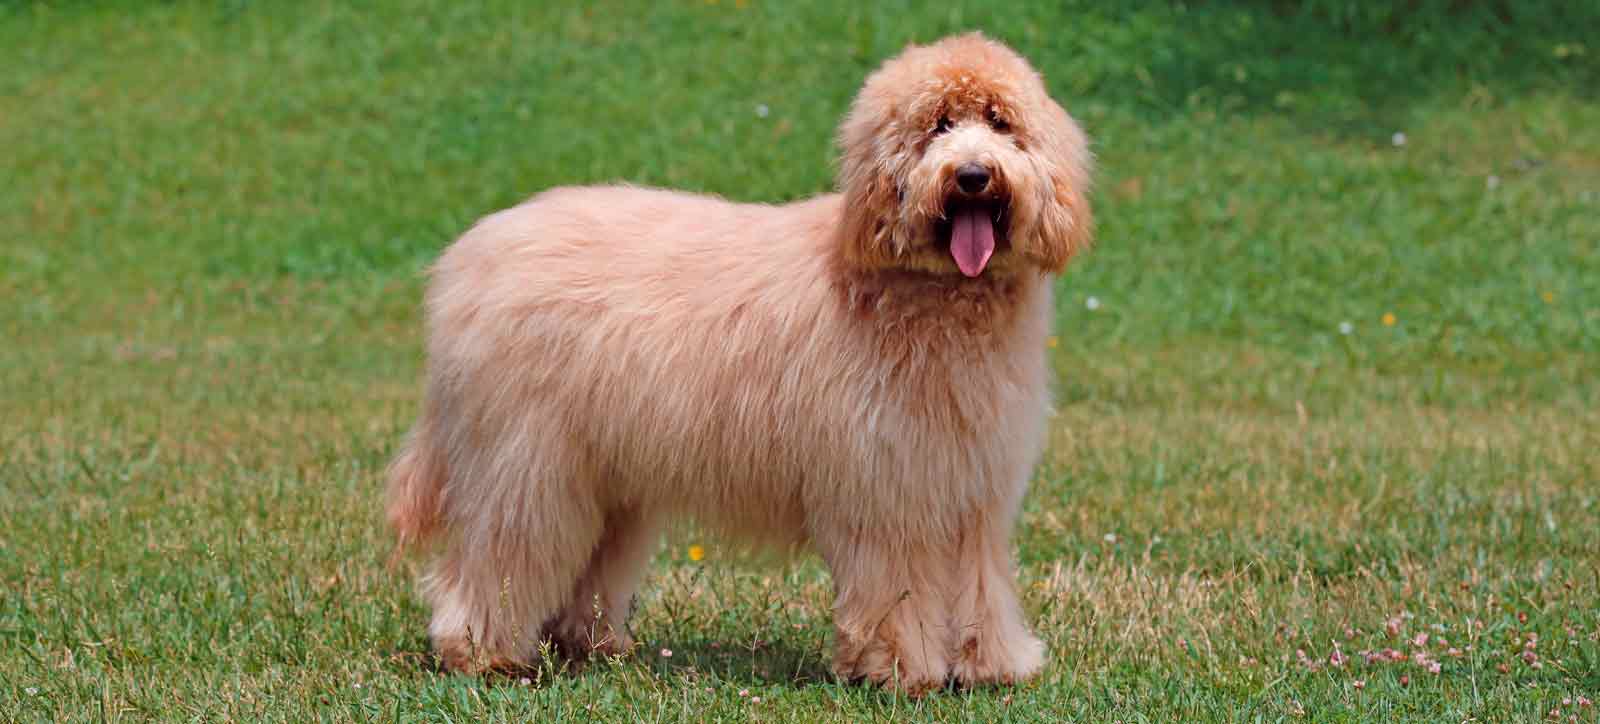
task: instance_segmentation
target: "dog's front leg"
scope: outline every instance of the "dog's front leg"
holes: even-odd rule
[[[820,534],[816,537],[823,556],[831,568],[836,589],[835,616],[836,638],[835,673],[846,680],[866,680],[916,696],[944,686],[949,678],[953,634],[949,625],[949,546],[904,541],[891,530],[878,529],[868,533]]]
[[[953,668],[954,679],[962,686],[1019,683],[1033,677],[1045,663],[1045,646],[1027,628],[1016,590],[1014,570],[1009,552],[1010,517],[975,515],[964,525],[956,556],[953,619],[957,632]]]

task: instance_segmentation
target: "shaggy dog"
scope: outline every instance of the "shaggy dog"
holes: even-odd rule
[[[1042,442],[1049,401],[1045,346],[1052,319],[1052,279],[1090,238],[1086,137],[1021,56],[971,33],[903,51],[868,78],[840,129],[839,192],[781,206],[738,204],[708,196],[629,187],[560,188],[480,220],[436,261],[427,295],[429,382],[421,416],[389,474],[388,519],[406,545],[437,538],[438,557],[423,584],[433,611],[430,636],[446,668],[470,672],[524,665],[546,639],[570,654],[626,651],[632,644],[625,625],[632,597],[668,519],[687,516],[738,539],[779,546],[808,545],[822,556],[835,581],[836,673],[920,693],[943,685],[1022,681],[1043,665],[1043,644],[1028,631],[1017,597],[1008,539]]]

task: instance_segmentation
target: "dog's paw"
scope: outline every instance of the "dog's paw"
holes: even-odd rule
[[[533,668],[529,662],[512,657],[486,651],[465,637],[450,637],[434,641],[434,647],[441,669],[447,672],[468,675],[500,674],[510,676],[520,676]]]
[[[545,635],[562,655],[572,661],[582,661],[592,658],[602,658],[626,655],[634,649],[635,643],[626,626],[615,627],[591,620],[562,620],[546,629]]]
[[[1039,639],[1026,631],[1020,630],[1005,636],[995,636],[990,632],[982,632],[964,640],[958,651],[951,675],[960,686],[968,688],[987,685],[1009,685],[1023,683],[1033,678],[1042,668],[1045,662],[1045,647]]]
[[[841,679],[849,681],[865,681],[888,690],[895,691],[917,698],[944,687],[948,681],[949,667],[944,657],[913,655],[901,650],[891,642],[880,639],[850,644],[841,644],[835,658],[834,671]]]

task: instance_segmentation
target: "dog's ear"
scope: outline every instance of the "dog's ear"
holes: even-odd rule
[[[841,150],[839,182],[843,198],[839,242],[846,262],[855,267],[876,268],[890,265],[896,253],[899,197],[900,191],[882,159],[878,158],[882,119],[866,107],[869,99],[861,98],[840,128],[839,139]]]
[[[840,176],[846,183],[843,190],[843,204],[840,240],[845,260],[853,266],[871,268],[886,266],[892,262],[894,247],[895,210],[898,196],[893,180],[873,168],[866,168],[856,174]]]
[[[1060,274],[1070,259],[1080,251],[1088,247],[1092,239],[1092,214],[1082,179],[1066,173],[1052,173],[1049,180],[1053,188],[1045,191],[1053,194],[1053,200],[1041,209],[1037,230],[1038,243],[1035,251],[1039,262],[1052,273]]]
[[[1024,240],[1026,247],[1022,251],[1051,273],[1059,274],[1074,255],[1088,247],[1092,241],[1093,223],[1091,207],[1088,198],[1091,162],[1083,133],[1063,110],[1054,109],[1059,115],[1060,131],[1039,150],[1045,154],[1045,182],[1037,190],[1039,204],[1031,238]]]

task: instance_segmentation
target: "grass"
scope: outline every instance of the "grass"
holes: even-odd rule
[[[0,720],[965,720],[1532,720],[1595,721],[1600,674],[1600,55],[1578,3],[1528,9],[1509,3],[1412,3],[1393,13],[1337,3],[1066,4],[1050,9],[994,4],[601,3],[587,10],[531,3],[0,3],[0,141],[8,182],[0,186]],[[573,672],[553,664],[525,683],[442,676],[431,667],[410,562],[388,567],[390,543],[379,522],[380,471],[416,410],[421,360],[418,270],[474,218],[550,185],[623,179],[774,202],[827,189],[832,127],[864,73],[903,43],[975,26],[1009,41],[1031,58],[1097,141],[1099,244],[1059,284],[1058,417],[1017,537],[1026,605],[1053,658],[1036,684],[911,700],[834,681],[827,673],[829,581],[812,558],[755,566],[684,530],[667,541],[639,603],[637,655]]]

